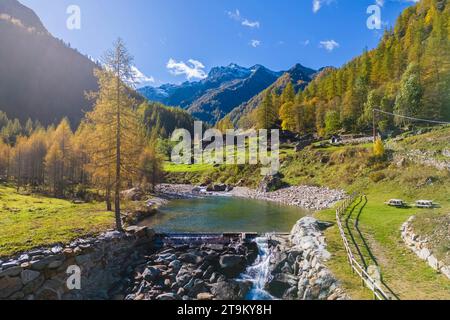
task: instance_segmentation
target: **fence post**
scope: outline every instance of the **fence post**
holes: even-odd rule
[[[349,262],[351,269],[353,274],[357,273],[360,277],[362,286],[368,288],[372,290],[374,299],[379,300],[388,299],[386,294],[380,289],[376,285],[375,281],[367,274],[365,270],[360,268],[362,273],[358,273],[355,268],[359,266],[357,262],[354,260],[353,255],[347,241],[342,225],[340,217],[344,215],[349,206],[359,197],[363,197],[363,194],[354,193],[351,198],[347,199],[337,208],[336,213],[336,218],[339,230]],[[366,283],[366,279],[370,284],[370,288]]]

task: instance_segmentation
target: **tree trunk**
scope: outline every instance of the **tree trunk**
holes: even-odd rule
[[[107,211],[112,211],[111,194],[111,188],[109,184],[106,189],[106,201]]]
[[[115,189],[115,209],[116,227],[119,232],[123,230],[122,226],[120,210],[120,197],[121,175],[121,149],[120,151],[121,145],[121,129],[120,106],[120,76],[119,78],[120,72],[118,65],[117,72],[117,100],[116,129],[116,166]]]

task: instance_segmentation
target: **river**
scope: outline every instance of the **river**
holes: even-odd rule
[[[174,200],[165,206],[161,208],[157,214],[141,222],[140,225],[151,227],[157,232],[162,233],[212,233],[235,232],[252,232],[263,234],[271,232],[288,233],[297,221],[312,212],[296,207],[286,206],[271,202],[232,197],[207,197],[203,198]]]

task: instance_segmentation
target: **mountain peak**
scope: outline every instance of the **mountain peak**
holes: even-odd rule
[[[35,28],[38,32],[48,32],[39,18],[34,11],[27,7],[23,5],[17,0],[0,0],[0,14],[6,14],[12,18],[20,20],[20,21],[24,26],[29,27]]]
[[[227,66],[215,67],[211,69],[208,75],[209,80],[214,79],[233,78],[237,78],[239,79],[247,77],[251,72],[250,70],[235,63],[232,63]]]

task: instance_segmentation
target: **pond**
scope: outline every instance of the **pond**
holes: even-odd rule
[[[312,212],[295,207],[287,206],[271,202],[232,197],[205,197],[205,198],[174,200],[167,205],[161,208],[159,213],[141,222],[141,225],[152,227],[159,233],[212,233],[235,232],[255,232],[260,234],[274,232],[289,233],[297,221]]]

